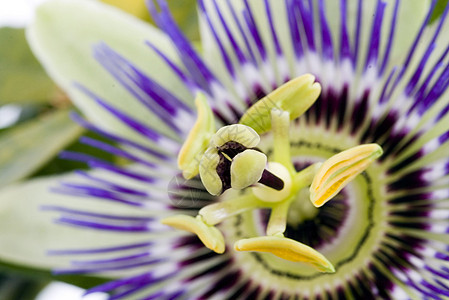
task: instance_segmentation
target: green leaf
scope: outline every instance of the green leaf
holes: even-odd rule
[[[156,28],[125,13],[116,8],[94,1],[84,0],[56,0],[46,2],[38,8],[34,23],[28,28],[27,37],[34,52],[54,79],[69,95],[72,100],[89,119],[101,127],[136,141],[146,144],[151,144],[148,140],[123,124],[97,104],[89,97],[74,87],[73,82],[79,82],[117,108],[143,123],[175,138],[177,137],[167,126],[124,88],[94,59],[92,47],[104,42],[133,63],[149,76],[182,99],[193,104],[193,98],[184,85],[160,57],[146,45],[144,41],[150,41],[160,49],[169,57],[176,60],[177,56],[174,47],[166,35]]]
[[[68,111],[57,111],[42,118],[38,118],[18,126],[0,135],[0,187],[24,178],[32,173],[51,159],[63,148],[68,144],[78,138],[83,130],[69,118]]]
[[[429,23],[432,23],[438,19],[442,14],[448,4],[449,1],[447,0],[438,0]]]
[[[155,210],[148,210],[137,207],[133,207],[104,200],[99,200],[61,194],[49,191],[53,188],[58,187],[62,181],[67,182],[79,182],[81,177],[72,174],[61,176],[55,176],[36,179],[20,184],[14,184],[0,190],[0,263],[16,266],[37,272],[57,268],[67,268],[71,260],[78,259],[100,259],[103,255],[85,255],[76,257],[68,255],[48,255],[48,250],[81,249],[114,246],[145,242],[155,238],[164,239],[183,234],[176,232],[146,233],[118,232],[95,230],[55,224],[54,220],[60,216],[58,212],[43,210],[41,206],[50,206],[55,205],[77,210],[122,216],[146,217],[150,216],[159,217],[169,216],[168,214]],[[135,186],[135,182],[122,177],[118,177],[103,171],[100,176],[109,180],[118,181],[130,187]],[[107,274],[112,277],[132,274],[148,269],[145,267]],[[100,175],[98,171],[90,174]]]
[[[48,101],[56,91],[56,87],[52,80],[50,79],[32,53],[27,43],[23,29],[6,28],[0,28],[0,65],[0,105],[18,101],[25,102],[33,102],[37,101],[41,102]]]
[[[41,278],[37,278],[33,279],[21,276],[17,274],[5,273],[0,273],[0,299],[5,300],[22,300],[35,299],[37,295],[45,286],[49,281]]]

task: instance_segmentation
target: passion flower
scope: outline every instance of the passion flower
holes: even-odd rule
[[[131,163],[117,165],[77,153],[63,153],[68,158],[86,161],[95,171],[80,174],[80,182],[66,183],[58,192],[142,208],[143,216],[113,214],[53,206],[61,215],[58,222],[94,230],[143,234],[139,240],[98,247],[63,251],[58,254],[97,256],[73,261],[73,266],[55,272],[118,274],[120,278],[88,290],[108,292],[112,298],[139,298],[306,299],[340,298],[371,299],[442,299],[449,296],[447,155],[448,142],[448,45],[445,33],[447,9],[435,23],[428,25],[436,1],[332,1],[284,0],[198,1],[202,39],[200,55],[176,25],[164,0],[147,2],[150,11],[160,30],[139,22],[111,8],[90,0],[51,0],[39,8],[35,22],[27,32],[34,51],[56,81],[67,91],[89,121],[75,115],[75,121],[113,141],[113,145],[86,138],[82,142],[127,159]],[[257,145],[225,144],[236,140],[214,135],[222,128],[238,124],[261,137]],[[217,169],[222,158],[228,174]],[[274,176],[263,182],[265,170]],[[276,190],[272,178],[282,181]],[[238,150],[234,156],[227,154],[227,149]],[[210,153],[213,165],[203,159]],[[194,98],[201,97],[194,109]]]

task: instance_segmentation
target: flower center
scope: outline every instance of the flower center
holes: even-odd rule
[[[203,207],[195,218],[190,216],[180,215],[165,218],[162,222],[173,227],[195,233],[208,248],[218,253],[223,253],[225,249],[224,237],[215,226],[231,216],[239,215],[246,211],[264,208],[271,210],[264,235],[245,238],[236,241],[233,248],[237,251],[266,252],[286,260],[305,263],[322,272],[335,272],[334,266],[319,252],[305,244],[284,236],[288,225],[299,225],[303,220],[316,218],[320,207],[331,199],[359,174],[369,167],[372,162],[382,154],[382,149],[376,144],[367,144],[354,147],[336,154],[323,163],[315,163],[297,172],[291,159],[290,122],[305,112],[319,96],[320,87],[311,75],[304,75],[288,82],[274,91],[251,107],[243,116],[238,124],[223,127],[214,133],[212,114],[204,97],[200,95],[196,102],[198,109],[198,119],[179,154],[178,163],[186,179],[191,178],[199,173],[202,182],[209,193],[213,195],[218,195],[231,190],[240,190],[239,194],[220,202]],[[260,135],[270,131],[273,137],[272,144],[273,153],[269,162],[266,155],[256,147],[260,141]]]

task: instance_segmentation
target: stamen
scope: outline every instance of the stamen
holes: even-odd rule
[[[206,224],[203,220],[199,215],[195,218],[191,216],[183,215],[176,215],[170,217],[164,218],[161,223],[178,229],[187,231],[196,234],[206,247],[210,249],[219,254],[224,253],[225,247],[224,238],[222,234],[218,229],[213,226]]]
[[[260,138],[256,131],[252,128],[244,125],[238,124],[234,124],[232,125],[224,126],[217,131],[213,136],[211,140],[212,145],[216,147],[220,147],[224,145],[228,142],[233,141],[238,143],[248,148],[252,148],[256,146],[260,143]]]
[[[199,173],[203,184],[208,192],[212,195],[219,195],[222,191],[223,188],[222,181],[216,170],[220,160],[217,149],[213,148],[208,148],[202,157],[199,166]]]
[[[368,168],[374,161],[376,159],[382,155],[382,148],[376,144],[365,144],[348,149],[333,156],[323,163],[323,164],[317,173],[310,187],[310,199],[315,206],[319,207],[323,205],[333,197],[347,185],[352,180],[359,174]]]
[[[230,171],[231,175],[231,187],[239,190],[243,189],[259,181],[263,175],[267,159],[266,155],[256,150],[248,149],[234,157],[232,162]],[[283,186],[283,181],[276,177],[276,179],[280,180]]]
[[[336,271],[332,264],[319,252],[308,246],[291,239],[280,236],[264,236],[262,237],[258,237],[239,240],[234,245],[234,249],[237,251],[254,251],[271,253],[279,257],[290,261],[306,263],[316,268],[321,272],[325,272],[332,273]]]
[[[198,113],[196,122],[189,134],[178,155],[178,166],[183,172],[184,179],[191,179],[199,173],[199,166],[201,158],[208,146],[210,139],[215,131],[215,126],[213,114],[207,102],[206,98],[203,93],[198,93],[195,100],[195,103]]]
[[[227,218],[241,213],[245,211],[250,209],[254,209],[260,207],[264,207],[260,200],[259,200],[251,194],[249,192],[248,194],[221,202],[208,205],[204,207],[199,211],[199,215],[203,217],[204,222],[210,225],[215,225],[221,222]]]
[[[261,134],[270,130],[271,128],[271,112],[273,109],[278,111],[285,111],[290,113],[290,120],[293,120],[297,118],[310,108],[317,99],[321,91],[321,87],[319,83],[315,82],[315,77],[309,74],[305,74],[289,81],[270,93],[250,107],[240,120],[240,124],[246,125],[254,129],[257,133]]]

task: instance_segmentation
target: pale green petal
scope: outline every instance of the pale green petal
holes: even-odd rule
[[[57,154],[63,148],[68,144],[74,141],[82,133],[82,128],[72,121],[69,117],[68,112],[64,110],[49,114],[43,118],[30,121],[7,132],[0,137],[0,187],[5,186],[13,182],[24,178],[32,173],[42,166]]]
[[[54,80],[67,91],[74,103],[97,125],[138,141],[145,142],[142,137],[123,125],[73,86],[74,81],[81,83],[113,105],[134,118],[150,126],[169,132],[162,122],[151,113],[115,80],[92,56],[93,51],[92,47],[100,42],[104,42],[144,71],[158,82],[181,98],[187,101],[193,100],[190,94],[183,85],[156,54],[144,42],[150,41],[163,51],[168,57],[175,58],[175,51],[166,35],[157,29],[115,8],[91,0],[53,0],[45,3],[38,8],[34,22],[28,29],[27,36],[33,50]]]
[[[34,180],[21,184],[12,185],[0,191],[0,260],[7,263],[22,265],[31,268],[48,269],[58,267],[69,267],[69,259],[75,259],[69,256],[47,256],[48,250],[74,249],[83,249],[91,247],[107,247],[147,241],[152,238],[150,234],[134,233],[120,233],[96,230],[90,230],[55,224],[54,220],[60,215],[56,212],[42,211],[41,206],[46,205],[56,205],[93,212],[123,216],[148,216],[148,211],[123,205],[113,204],[107,201],[67,196],[50,192],[50,188],[58,186],[61,180],[70,181],[74,179],[76,175],[65,175],[57,177],[48,177]]]

